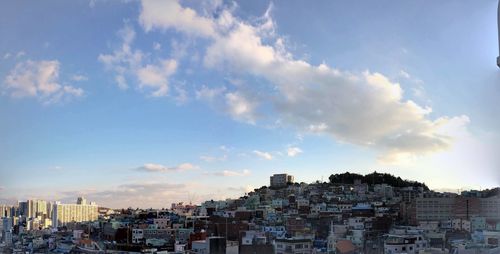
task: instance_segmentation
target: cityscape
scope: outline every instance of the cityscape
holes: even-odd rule
[[[21,201],[15,206],[0,205],[1,218],[2,250],[6,253],[281,253],[339,253],[419,253],[423,254],[456,253],[500,253],[500,188],[463,191],[459,193],[444,193],[432,191],[423,183],[404,180],[399,177],[375,172],[364,176],[348,172],[341,174],[332,174],[328,182],[298,183],[292,175],[284,173],[270,176],[269,185],[256,189],[239,198],[222,200],[208,200],[200,204],[172,203],[170,208],[154,209],[129,208],[125,209],[113,209],[102,207],[79,196],[74,204],[38,200]]]
[[[500,0],[354,0],[112,0],[0,0],[0,253],[15,254],[70,253],[169,254],[500,254]]]

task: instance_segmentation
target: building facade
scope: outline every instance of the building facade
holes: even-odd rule
[[[68,223],[73,222],[81,222],[96,221],[98,218],[98,206],[92,203],[87,205],[88,204],[66,204],[56,203],[53,207],[53,217],[52,222],[54,227],[64,226]]]
[[[287,186],[288,183],[292,183],[294,182],[294,178],[292,175],[284,174],[274,174],[274,175],[270,177],[270,186],[273,187],[283,187]]]

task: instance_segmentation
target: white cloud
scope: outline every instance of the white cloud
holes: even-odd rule
[[[223,145],[222,145],[218,147],[216,153],[219,155],[215,156],[205,155],[200,156],[200,160],[211,163],[213,162],[217,162],[224,161],[228,158],[228,154],[230,151],[230,149]]]
[[[174,85],[175,94],[176,94],[174,98],[178,106],[186,103],[189,99],[188,95],[188,91],[180,85],[176,85],[175,87]]]
[[[255,188],[253,186],[247,185],[248,186],[238,187],[228,187],[227,190],[229,191],[241,193],[249,193],[253,191]],[[239,194],[241,195],[243,194]]]
[[[62,199],[68,202],[74,202],[75,197],[80,196],[85,196],[88,200],[96,202],[101,206],[115,208],[125,208],[126,206],[133,205],[134,209],[136,207],[146,208],[153,207],[160,208],[168,204],[181,201],[186,199],[186,192],[190,190],[190,186],[186,184],[179,184],[160,182],[137,182],[133,183],[128,183],[102,190],[67,191],[63,193]]]
[[[218,158],[213,156],[209,156],[203,155],[199,157],[201,158],[200,159],[206,162],[213,162],[218,161]]]
[[[408,79],[412,78],[411,77],[411,75],[407,72],[403,70],[400,70],[400,73],[399,73],[401,77]]]
[[[206,162],[210,162],[225,161],[227,159],[227,155],[223,155],[219,157],[214,156],[202,155],[201,157],[200,155],[200,160],[202,160]]]
[[[15,98],[30,97],[35,97],[46,104],[59,102],[64,99],[69,99],[75,97],[81,97],[84,93],[83,89],[61,84],[59,80],[60,63],[56,60],[48,61],[36,61],[29,60],[18,63],[9,73],[5,79],[4,89],[9,95]]]
[[[152,96],[159,97],[166,96],[168,92],[168,80],[169,76],[176,72],[177,66],[177,61],[168,59],[166,60],[162,60],[159,65],[147,65],[137,70],[137,76],[140,82],[140,88],[145,88],[145,87],[153,89]]]
[[[357,73],[335,69],[325,64],[315,65],[303,60],[297,59],[287,50],[283,39],[274,33],[274,23],[268,10],[262,18],[252,23],[241,20],[233,15],[228,8],[219,11],[215,18],[197,14],[193,9],[182,7],[177,1],[159,2],[143,1],[140,21],[146,32],[157,28],[162,30],[174,29],[185,34],[210,39],[203,61],[206,67],[243,76],[251,75],[268,81],[275,92],[271,98],[247,98],[247,90],[258,89],[253,86],[238,87],[224,95],[229,114],[235,119],[255,124],[256,120],[255,113],[260,106],[270,106],[284,126],[290,126],[300,131],[329,135],[341,142],[374,149],[381,153],[380,160],[388,162],[416,156],[420,156],[448,149],[453,143],[454,137],[439,131],[445,125],[466,125],[465,117],[439,117],[434,119],[429,116],[431,108],[421,106],[410,100],[405,99],[400,84],[392,81],[382,74],[368,71]]]
[[[251,171],[246,169],[240,171],[224,170],[219,172],[215,172],[214,175],[219,176],[230,177],[243,176],[247,176],[251,174]]]
[[[26,55],[27,54],[23,51],[19,51],[16,55],[16,58],[20,58]]]
[[[161,48],[161,44],[157,42],[156,41],[153,45],[153,49],[156,50],[160,50]]]
[[[287,155],[290,157],[294,157],[303,152],[299,147],[289,147],[287,150]]]
[[[257,104],[244,96],[242,92],[231,92],[225,94],[225,98],[228,112],[233,118],[241,121],[249,123],[254,124],[256,120],[256,112],[255,112]]]
[[[258,150],[254,150],[253,153],[257,155],[259,157],[266,160],[272,160],[273,158],[273,156],[268,152],[263,152]]]
[[[87,81],[88,79],[88,77],[84,75],[78,74],[74,74],[76,75],[71,76],[71,80],[76,81]]]
[[[134,75],[137,70],[141,67],[143,57],[143,53],[139,50],[131,50],[131,44],[135,37],[135,31],[129,25],[125,25],[118,33],[123,41],[122,46],[114,50],[113,54],[100,54],[97,59],[104,64],[106,69],[111,70],[115,72],[115,80],[121,89],[127,89],[128,85],[125,76],[130,75]]]
[[[162,97],[167,95],[169,90],[169,78],[177,71],[177,61],[173,59],[156,59],[156,61],[149,60],[143,52],[132,48],[132,43],[137,35],[130,25],[126,24],[118,33],[122,40],[122,45],[111,54],[100,54],[98,60],[104,64],[106,69],[115,72],[115,81],[121,90],[129,88],[128,81],[129,78],[135,78],[138,82],[137,88],[141,90],[147,89],[152,97]],[[137,83],[133,81],[131,83]]]
[[[175,166],[171,166],[171,167],[153,163],[147,163],[142,166],[136,169],[140,171],[153,172],[179,172],[193,170],[199,169],[199,167],[190,163],[183,163]]]
[[[182,7],[176,0],[152,0],[150,1],[142,1],[142,8],[139,19],[140,24],[144,27],[145,31],[151,31],[153,28],[166,29],[172,28],[182,32],[199,36],[214,36],[215,33],[212,20],[204,17],[198,16],[194,10]]]
[[[209,101],[210,102],[214,100],[216,98],[222,95],[226,89],[225,87],[210,88],[204,85],[200,88],[200,89],[195,92],[196,96],[196,99]]]
[[[76,88],[71,86],[63,86],[63,90],[65,94],[71,95],[75,97],[80,97],[84,95],[84,91],[80,88]]]
[[[11,55],[10,53],[5,53],[3,59],[8,59],[12,56]]]

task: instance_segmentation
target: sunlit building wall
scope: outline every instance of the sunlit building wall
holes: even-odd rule
[[[81,222],[96,221],[98,218],[98,207],[95,203],[87,204],[66,204],[56,203],[53,207],[53,217],[52,222],[54,227],[64,226],[68,223],[75,222]]]

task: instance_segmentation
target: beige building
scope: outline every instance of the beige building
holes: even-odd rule
[[[66,204],[56,203],[53,207],[53,217],[52,222],[54,227],[62,226],[68,223],[75,222],[81,222],[96,221],[98,218],[98,207],[95,203],[85,204]]]
[[[500,220],[500,196],[495,196],[487,198],[482,198],[479,200],[480,210],[480,215],[481,217],[485,217],[487,219],[496,220]]]
[[[415,203],[416,214],[416,218],[417,222],[422,221],[432,221],[447,220],[453,218],[453,211],[455,204],[455,197],[423,197],[421,198],[416,198]]]
[[[461,219],[469,221],[475,217],[483,217],[492,220],[500,220],[500,196],[494,196],[486,198],[471,197],[444,195],[439,196],[437,195],[432,195],[421,197],[415,199],[416,222],[425,221],[434,221],[456,219]]]

